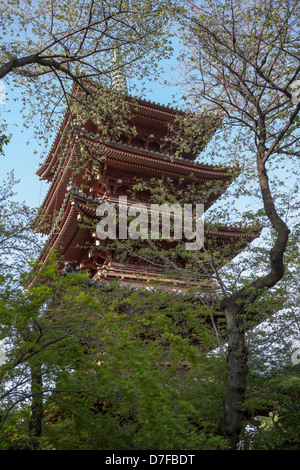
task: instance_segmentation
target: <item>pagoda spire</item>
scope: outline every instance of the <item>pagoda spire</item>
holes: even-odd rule
[[[112,58],[112,68],[111,75],[112,85],[113,89],[119,92],[124,94],[128,94],[128,90],[127,85],[126,78],[124,70],[124,58],[120,48],[117,44],[113,51]]]

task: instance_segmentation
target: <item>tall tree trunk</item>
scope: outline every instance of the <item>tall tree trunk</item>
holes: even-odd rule
[[[231,449],[236,449],[238,444],[242,428],[242,424],[243,412],[242,407],[245,398],[246,384],[248,369],[247,361],[248,357],[248,352],[245,339],[245,334],[244,323],[240,313],[240,307],[236,305],[232,300],[224,310],[227,326],[228,344],[227,363],[228,377],[227,388],[224,395],[224,416],[220,422],[220,431],[222,435],[229,442]]]
[[[31,415],[29,424],[30,444],[31,448],[35,451],[38,447],[38,440],[41,436],[42,432],[43,403],[43,392],[42,373],[41,364],[37,363],[31,365],[31,392],[32,396],[31,409]]]
[[[242,407],[245,397],[246,385],[246,381],[248,370],[248,353],[245,338],[245,328],[243,319],[241,314],[245,305],[250,305],[254,303],[260,290],[264,288],[271,288],[277,284],[282,278],[284,274],[284,263],[283,259],[287,244],[290,231],[286,224],[277,213],[271,193],[267,174],[263,157],[259,155],[257,164],[258,170],[260,187],[266,214],[277,233],[277,238],[269,253],[270,265],[270,270],[266,275],[259,277],[250,284],[250,288],[244,288],[228,297],[223,299],[221,306],[225,314],[227,330],[228,350],[227,360],[228,366],[228,376],[227,387],[224,396],[224,415],[219,424],[220,433],[228,440],[232,449],[236,449],[238,444],[242,427],[243,412]]]

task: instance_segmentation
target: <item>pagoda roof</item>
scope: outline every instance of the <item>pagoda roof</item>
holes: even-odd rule
[[[227,179],[231,181],[233,176],[233,171],[238,171],[239,168],[237,163],[229,167],[208,165],[201,162],[193,161],[169,154],[146,149],[137,146],[127,145],[119,141],[95,135],[84,128],[79,126],[75,126],[78,133],[87,142],[104,156],[111,160],[122,162],[125,164],[131,164],[139,168],[146,164],[147,170],[152,168],[161,171],[165,170],[165,172],[179,177],[184,176],[188,178],[206,181],[211,179],[222,180]]]
[[[40,163],[35,172],[41,179],[45,179],[49,180],[53,179],[54,172],[58,165],[57,163],[58,159],[57,156],[63,145],[69,137],[68,132],[72,132],[72,122],[70,113],[66,112],[63,116],[60,123],[58,127],[51,146],[43,162]]]
[[[121,142],[95,135],[84,128],[77,125],[73,127],[72,136],[64,148],[62,158],[57,159],[54,152],[52,158],[40,173],[40,179],[47,177],[51,182],[40,208],[38,219],[42,220],[41,212],[52,212],[60,209],[66,189],[72,178],[72,163],[73,155],[81,154],[81,148],[85,149],[92,161],[105,163],[117,170],[129,171],[134,175],[138,172],[138,176],[153,177],[169,176],[176,179],[183,178],[188,182],[220,182],[220,187],[216,187],[214,200],[218,198],[230,184],[239,170],[238,166],[225,167],[221,166],[217,167],[176,157],[163,153],[148,150],[135,146],[127,145]]]
[[[78,142],[85,142],[89,144],[96,150],[101,151],[102,156],[121,162],[138,166],[146,165],[148,169],[166,170],[166,172],[179,177],[183,176],[202,180],[215,179],[222,180],[227,179],[232,180],[233,171],[239,171],[238,163],[226,167],[222,165],[214,166],[197,161],[193,161],[166,153],[145,149],[141,147],[130,145],[105,137],[98,136],[81,126],[75,125],[73,135],[73,143]],[[60,163],[56,161],[54,153],[52,158],[35,172],[43,179],[52,180],[56,178]],[[81,136],[81,140],[77,139]]]
[[[50,238],[56,231],[65,213],[68,201],[73,200],[72,205],[75,204],[79,211],[90,217],[96,217],[96,208],[102,203],[108,203],[118,207],[120,200],[116,197],[104,197],[101,199],[96,199],[91,196],[88,196],[71,182],[69,182],[66,187],[61,206],[52,225],[51,230],[47,230]],[[223,240],[236,239],[244,239],[250,242],[259,236],[262,227],[258,226],[253,231],[253,225],[243,225],[239,223],[233,224],[229,226],[218,225],[211,223],[213,224],[207,224],[205,231],[206,235],[213,237],[215,239]],[[137,201],[128,199],[127,200],[128,207],[129,205],[138,203]],[[151,203],[143,202],[143,205],[150,210]],[[249,233],[249,229],[251,229],[251,233]]]
[[[69,232],[63,233],[64,231],[69,229],[69,225],[72,221],[73,225],[78,227],[78,223],[77,218],[71,217],[71,207],[73,208],[72,215],[77,214],[81,214],[90,217],[96,217],[96,208],[102,203],[109,203],[115,206],[118,206],[118,199],[113,197],[109,198],[104,198],[100,201],[87,195],[74,186],[70,185],[65,195],[63,204],[49,233],[49,239],[54,238],[56,246],[57,243],[55,235],[60,234],[60,238],[63,238]],[[246,225],[244,226],[237,224],[230,226],[224,226],[208,223],[205,228],[205,235],[209,238],[221,241],[236,240],[242,239],[249,243],[260,236],[261,228],[260,226]],[[128,200],[128,205],[137,202]],[[147,207],[150,204],[143,204]]]
[[[138,146],[128,145],[122,142],[95,134],[89,131],[82,126],[73,125],[71,137],[69,141],[69,145],[66,145],[63,152],[65,156],[69,147],[80,136],[95,148],[105,152],[107,156],[118,160],[118,156],[125,162],[138,164],[138,158],[141,163],[148,164],[148,167],[156,168],[161,170],[169,168],[169,173],[173,175],[184,176],[190,176],[192,171],[195,175],[192,179],[202,176],[205,180],[210,179],[232,179],[232,174],[233,170],[238,170],[238,163],[227,167],[221,165],[215,166],[166,153],[146,149]],[[47,158],[44,163],[39,166],[35,173],[42,179],[53,180],[57,175],[57,171],[63,156],[57,157],[61,145],[64,140],[65,126],[62,124],[60,128],[63,132],[57,132],[56,145],[53,144]],[[129,154],[131,154],[131,159],[129,158]],[[68,122],[68,118],[64,121]]]
[[[128,94],[121,97],[127,101],[133,113],[133,121],[137,120],[142,122],[148,121],[151,125],[166,128],[177,116],[183,116],[188,112],[181,109],[157,103],[153,101],[140,98]],[[74,130],[81,131],[89,135],[93,138],[98,137],[100,140],[100,136],[88,131],[84,126],[79,126],[74,122],[69,110],[66,110],[58,127],[51,146],[44,160],[36,169],[36,173],[40,178],[49,180],[53,178],[54,169],[58,155],[66,141],[72,134]],[[182,160],[191,162],[191,159],[186,159],[158,152],[153,153],[172,158],[176,161]],[[100,84],[88,83],[99,91],[100,89]],[[120,95],[113,90],[109,90],[116,98]],[[217,124],[212,125],[211,135],[215,131]],[[205,120],[210,115],[205,114]]]
[[[55,251],[67,261],[75,264],[79,264],[81,260],[87,257],[90,249],[94,242],[92,234],[94,228],[85,228],[79,226],[85,215],[90,218],[96,218],[96,209],[99,204],[99,200],[88,196],[73,185],[69,185],[65,194],[61,208],[52,226],[51,230],[48,234],[48,238],[40,254],[39,261],[43,264],[47,264],[49,259],[50,252]],[[229,255],[230,259],[234,258],[247,244],[251,242],[260,235],[261,228],[257,227],[249,232],[249,227],[219,226],[207,223],[204,229],[205,237],[215,243],[224,243],[229,244],[232,248]],[[142,273],[130,273],[130,266],[121,271],[128,281],[135,279],[144,279]],[[112,276],[117,278],[120,271],[113,266],[110,268],[104,266],[103,275],[106,271],[108,277]],[[115,207],[119,204],[117,198],[103,198],[102,202],[112,203]],[[145,278],[153,278],[154,274],[146,273]],[[178,284],[178,280],[174,279],[174,282]]]

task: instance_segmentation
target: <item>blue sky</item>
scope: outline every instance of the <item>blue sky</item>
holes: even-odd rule
[[[8,145],[4,147],[5,156],[0,156],[0,171],[1,183],[8,173],[14,169],[15,178],[21,181],[14,188],[17,193],[15,199],[24,201],[32,207],[37,207],[41,203],[43,195],[47,191],[46,182],[41,182],[35,172],[36,168],[41,160],[41,158],[36,141],[32,137],[33,133],[32,129],[24,129],[21,115],[20,114],[20,103],[13,101],[18,94],[11,91],[7,90],[6,104],[0,104],[1,117],[7,120],[8,126],[8,131],[13,135]],[[31,142],[27,146],[27,141]],[[37,154],[33,153],[37,150]]]

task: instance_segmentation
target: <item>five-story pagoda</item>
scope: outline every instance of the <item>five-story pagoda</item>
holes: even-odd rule
[[[181,273],[186,271],[188,260],[185,256],[172,258],[173,265],[184,269],[170,276],[166,259],[166,252],[172,253],[176,244],[159,241],[155,241],[157,256],[142,256],[133,248],[121,243],[117,247],[109,240],[99,240],[96,235],[95,225],[97,208],[101,202],[111,203],[117,208],[121,197],[127,196],[128,206],[140,201],[150,210],[153,193],[149,189],[157,181],[157,192],[168,194],[168,190],[179,199],[184,195],[185,202],[194,202],[196,193],[206,211],[224,192],[238,173],[238,168],[216,167],[198,163],[196,159],[214,133],[219,124],[219,119],[204,114],[199,118],[202,125],[195,139],[196,145],[192,145],[184,152],[179,153],[174,132],[180,132],[180,125],[187,116],[183,111],[134,97],[87,82],[83,90],[76,84],[73,94],[76,106],[66,111],[51,148],[44,162],[37,170],[38,178],[49,181],[50,185],[41,207],[35,224],[36,230],[49,237],[39,258],[42,264],[48,262],[50,252],[54,250],[73,269],[88,270],[91,279],[118,280],[122,283],[138,286],[155,280],[162,286],[174,289],[186,289],[191,284]],[[219,261],[220,265],[232,258],[260,233],[233,227],[212,226],[205,223],[204,236],[205,244],[214,245],[222,255]],[[197,254],[200,261],[196,282],[206,289],[211,287],[212,270],[206,261],[203,249]],[[85,107],[94,111],[88,114],[80,104],[85,99]],[[164,256],[158,255],[162,249]]]

